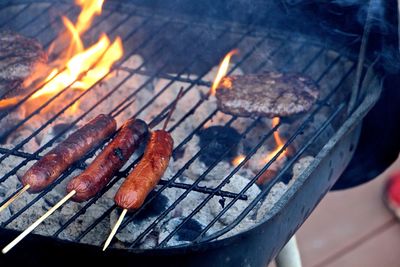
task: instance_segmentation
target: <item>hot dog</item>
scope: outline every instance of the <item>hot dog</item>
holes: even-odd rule
[[[138,119],[129,119],[121,128],[121,129],[117,135],[94,160],[88,167],[88,168],[69,182],[67,186],[67,191],[71,193],[72,189],[76,191],[72,198],[74,201],[81,202],[86,200],[92,197],[106,185],[114,175],[128,160],[133,153],[145,139],[148,134],[148,128],[146,123]]]
[[[106,138],[116,131],[116,123],[112,116],[101,114],[79,129],[58,145],[46,154],[38,161],[22,176],[21,181],[24,185],[24,186],[29,185],[29,192],[34,193],[41,191],[50,184],[57,178],[76,161],[83,157],[87,152]]]
[[[148,143],[142,159],[128,176],[117,192],[114,199],[116,204],[120,207],[131,211],[139,208],[143,203],[148,194],[153,190],[163,175],[168,166],[172,154],[173,146],[173,140],[170,134],[164,130],[158,130],[151,133],[150,139]]]

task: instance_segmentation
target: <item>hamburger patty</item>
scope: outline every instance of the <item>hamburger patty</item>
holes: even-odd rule
[[[221,82],[217,90],[216,95],[218,106],[222,112],[238,116],[247,117],[263,116],[270,117],[284,117],[308,111],[318,98],[319,92],[318,88],[315,82],[308,77],[295,73],[266,72],[261,74],[251,74],[231,76],[225,77]]]
[[[0,96],[9,91],[7,95],[8,97],[22,94],[23,91],[21,87],[22,83],[32,72],[35,65],[39,63],[45,63],[47,60],[47,56],[40,43],[34,39],[28,38],[11,31],[0,31]]]

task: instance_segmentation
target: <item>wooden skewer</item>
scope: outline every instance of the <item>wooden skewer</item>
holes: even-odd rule
[[[124,218],[128,210],[124,208],[118,219],[113,228],[104,245],[103,250],[104,251],[105,251],[111,242],[116,233]]]
[[[110,244],[117,231],[123,220],[128,210],[124,208],[119,218],[115,224],[103,247],[103,251],[105,251]],[[176,108],[178,102],[181,97],[182,97],[183,93],[183,87],[181,87],[175,100],[166,119],[162,129],[165,130],[172,116],[172,115]]]
[[[5,254],[9,251],[31,232],[41,223],[48,217],[56,210],[72,197],[76,192],[77,191],[73,190],[63,198],[57,203],[49,210],[31,225],[19,235],[11,242],[6,246],[2,249],[2,253]]]
[[[162,129],[165,130],[172,116],[172,115],[176,108],[177,104],[179,100],[182,97],[183,93],[183,89],[185,88],[181,87],[175,100],[172,107],[171,106],[170,112],[169,112]]]
[[[30,185],[28,184],[26,185],[18,191],[17,191],[13,197],[12,197],[5,203],[0,207],[0,212],[1,212],[7,208],[10,204],[18,198],[26,191],[30,188]]]

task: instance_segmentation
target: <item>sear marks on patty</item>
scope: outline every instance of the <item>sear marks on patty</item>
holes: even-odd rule
[[[225,77],[221,82],[217,90],[216,95],[218,106],[222,112],[237,116],[248,117],[264,116],[269,117],[285,117],[308,111],[316,101],[318,99],[319,91],[315,82],[308,77],[295,73],[266,72],[259,74],[251,74],[231,76]]]
[[[31,73],[36,64],[42,63],[46,63],[47,59],[47,55],[39,42],[33,39],[25,37],[17,33],[8,30],[6,31],[0,31],[0,96],[2,96],[5,92],[10,91],[7,96],[14,96],[22,94],[22,83]]]

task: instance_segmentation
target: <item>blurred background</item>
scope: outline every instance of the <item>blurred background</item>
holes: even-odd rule
[[[390,267],[400,267],[400,256],[399,252],[400,242],[400,222],[388,211],[383,203],[382,196],[385,183],[389,175],[400,168],[400,162],[398,158],[385,172],[372,181],[351,189],[332,192],[325,197],[310,217],[300,229],[297,234],[298,241],[304,267],[375,267],[379,266]]]

